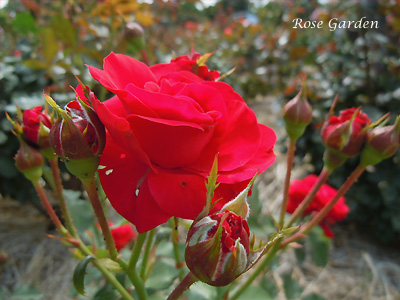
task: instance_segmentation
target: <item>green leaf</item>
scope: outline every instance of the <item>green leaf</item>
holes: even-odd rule
[[[47,69],[48,65],[44,62],[40,60],[30,59],[28,60],[26,60],[23,62],[25,66],[26,66],[31,69],[36,70],[40,70]]]
[[[285,274],[281,277],[283,277],[283,285],[286,297],[288,298],[286,299],[295,299],[299,298],[303,290],[299,283],[292,278],[291,274]]]
[[[116,299],[118,298],[118,294],[114,289],[112,285],[108,282],[105,284],[99,289],[96,293],[93,298],[93,300],[103,300]]]
[[[42,45],[41,52],[42,54],[48,65],[49,64],[50,65],[55,57],[59,49],[58,43],[54,32],[51,28],[43,28],[39,33],[39,37],[41,41],[41,47]]]
[[[310,232],[309,236],[310,246],[310,251],[311,257],[314,263],[319,266],[323,267],[327,264],[329,256],[329,249],[330,239],[326,236],[324,235],[323,231],[320,227],[316,227]]]
[[[161,290],[169,288],[173,282],[178,276],[179,272],[175,267],[174,263],[164,260],[157,260],[149,277],[146,282],[146,288],[156,290]]]
[[[87,256],[87,257],[80,261],[76,267],[73,274],[73,284],[78,293],[79,293],[84,296],[84,278],[86,274],[86,269],[89,262],[95,260],[95,258],[91,256]]]
[[[303,298],[303,300],[325,300],[327,299],[318,294],[313,293],[311,294],[310,294]]]
[[[38,300],[43,299],[43,294],[34,287],[29,285],[21,285],[14,290],[10,297],[10,300]]]
[[[278,293],[278,290],[276,285],[274,281],[263,278],[263,279],[261,282],[261,287],[265,290],[267,295],[272,299],[275,299]]]
[[[295,255],[299,264],[302,264],[304,261],[306,257],[306,251],[304,245],[303,247],[295,248]]]
[[[30,12],[24,11],[26,12],[22,12],[18,13],[12,23],[12,26],[14,30],[18,33],[22,34],[35,33],[39,30],[35,23],[35,19],[34,18]]]
[[[74,48],[77,44],[77,37],[76,30],[71,21],[67,19],[63,16],[59,14],[53,16],[52,20],[51,25],[56,35],[64,44],[69,46]]]
[[[239,299],[242,300],[250,300],[248,299],[255,300],[273,300],[274,298],[269,296],[267,292],[262,288],[258,286],[252,285],[248,287]]]

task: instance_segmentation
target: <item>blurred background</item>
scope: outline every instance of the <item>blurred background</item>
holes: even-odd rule
[[[307,75],[308,100],[314,105],[314,121],[298,144],[297,163],[315,166],[310,171],[318,173],[322,166],[323,149],[320,142],[319,130],[335,95],[340,95],[337,110],[353,106],[362,106],[373,121],[389,111],[393,120],[400,112],[400,0],[342,0],[234,0],[156,0],[152,1],[118,0],[65,0],[61,1],[41,0],[0,0],[0,173],[1,197],[15,200],[23,205],[28,202],[41,211],[40,204],[30,184],[15,168],[13,158],[18,148],[18,142],[11,132],[11,126],[3,113],[15,114],[16,103],[22,110],[44,104],[42,93],[46,89],[60,104],[71,100],[75,97],[70,85],[77,86],[75,75],[94,90],[100,99],[105,100],[110,96],[90,76],[84,64],[101,67],[103,58],[112,51],[126,54],[151,64],[168,61],[175,56],[187,54],[193,49],[200,53],[214,53],[208,62],[209,67],[225,73],[235,68],[234,72],[224,79],[257,111],[258,103],[269,102],[274,109],[264,112],[265,118],[275,130],[282,126],[279,116],[281,106],[298,92],[302,76]],[[400,175],[399,154],[369,169],[347,195],[347,201],[352,211],[342,227],[368,237],[372,243],[385,245],[398,250],[400,246]],[[337,28],[333,31],[327,26],[330,19],[359,21],[362,17],[370,21],[378,21],[379,28]],[[338,188],[357,163],[357,159],[349,161],[332,175],[329,183]],[[324,21],[324,28],[293,29],[295,17],[307,21]],[[277,151],[285,152],[285,135],[280,135]],[[65,177],[67,188],[75,189],[77,183],[71,178]]]

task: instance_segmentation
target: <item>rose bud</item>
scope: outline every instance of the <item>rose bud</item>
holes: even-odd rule
[[[249,227],[244,219],[232,212],[227,211],[215,215],[207,216],[193,223],[188,233],[186,244],[185,259],[188,267],[193,274],[200,280],[213,286],[223,286],[230,283],[248,269],[250,248],[249,243]]]
[[[27,179],[35,183],[41,178],[42,174],[42,167],[44,163],[44,159],[42,154],[37,150],[30,146],[20,138],[20,148],[14,158],[15,160],[15,165],[18,170],[24,174]]]
[[[385,159],[390,157],[395,154],[398,148],[399,144],[399,131],[400,115],[396,120],[395,124],[391,126],[385,126],[373,128],[367,135],[367,141],[365,146],[361,155],[361,165],[367,166],[370,165],[374,165]]]
[[[140,51],[144,49],[145,46],[144,33],[142,26],[135,22],[129,22],[125,24],[124,32],[124,36],[126,40],[132,44],[136,51]]]
[[[340,112],[340,116],[330,116],[324,123],[321,132],[323,143],[327,149],[324,155],[324,161],[327,168],[332,170],[339,166],[348,158],[356,156],[360,153],[365,142],[367,130],[366,126],[371,123],[368,116],[364,113],[362,113],[360,108],[350,108]]]
[[[303,135],[306,128],[310,123],[312,119],[312,108],[306,98],[304,94],[302,97],[303,89],[301,89],[299,93],[291,100],[284,106],[283,112],[283,116],[285,123],[286,130],[288,134],[290,139],[295,141]]]
[[[55,123],[50,132],[50,143],[54,151],[59,157],[63,159],[69,171],[79,178],[86,178],[93,175],[96,171],[99,163],[99,158],[105,146],[105,130],[104,126],[100,121],[93,109],[80,100],[75,100],[70,102],[65,106],[65,110],[61,110],[49,96],[46,96],[46,100],[54,107],[61,118]]]
[[[52,126],[52,119],[48,112],[47,108],[44,110],[42,110],[42,106],[37,106],[32,109],[28,109],[23,112],[23,117],[22,121],[23,129],[23,136],[26,141],[33,146],[37,148],[41,151],[46,155],[49,149],[52,153],[49,138],[49,133]]]

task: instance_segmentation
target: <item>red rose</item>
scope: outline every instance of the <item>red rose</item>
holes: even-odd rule
[[[218,152],[219,175],[218,180],[220,184],[215,193],[215,199],[223,199],[216,204],[215,211],[245,188],[247,184],[257,171],[264,172],[275,160],[273,149],[276,139],[274,131],[264,125],[258,124],[254,113],[240,96],[227,84],[222,82],[206,81],[191,71],[187,71],[177,68],[176,63],[155,65],[150,68],[141,62],[124,55],[111,53],[104,61],[104,70],[88,66],[92,76],[116,96],[102,103],[97,100],[93,103],[96,111],[107,130],[107,142],[100,164],[100,178],[105,191],[111,203],[118,212],[137,227],[138,232],[147,231],[165,222],[172,216],[191,219],[195,219],[205,205],[206,193],[205,180],[209,173],[215,156]]]
[[[306,196],[316,182],[318,177],[312,174],[310,174],[301,180],[295,179],[291,182],[289,189],[289,193],[287,205],[287,212],[293,213]],[[346,218],[350,208],[345,203],[345,198],[342,196],[329,212],[320,224],[320,225],[324,230],[325,234],[329,237],[335,236],[329,226]],[[308,207],[304,211],[303,215],[308,215],[314,212],[320,211],[336,194],[337,190],[325,183],[320,189]]]
[[[52,128],[52,122],[46,111],[42,111],[42,106],[38,106],[32,109],[28,109],[23,112],[23,135],[25,140],[32,145],[37,147],[40,149],[46,149],[50,147],[49,136],[50,129]]]
[[[340,116],[331,116],[324,124],[321,131],[321,134],[324,145],[330,149],[338,152],[347,157],[353,157],[359,154],[363,146],[366,139],[366,131],[362,131],[363,128],[371,123],[368,116],[360,110],[356,111],[356,108],[350,108],[340,112]]]

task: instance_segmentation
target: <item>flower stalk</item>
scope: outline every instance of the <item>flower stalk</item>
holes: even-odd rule
[[[174,217],[169,220],[170,227],[172,228],[171,240],[172,240],[174,256],[176,263],[176,267],[179,271],[179,278],[182,280],[184,276],[184,271],[182,268],[184,265],[183,261],[182,263],[179,247],[178,227],[178,222],[177,218]]]
[[[293,165],[293,161],[296,148],[296,140],[290,139],[289,138],[289,143],[287,155],[287,168],[285,180],[284,185],[283,195],[283,199],[281,207],[280,217],[278,225],[279,225],[279,229],[282,229],[284,222],[288,198],[288,194],[291,176],[291,173]]]
[[[198,281],[198,280],[190,271],[183,279],[179,284],[168,297],[167,300],[178,300],[183,293],[194,283]]]
[[[73,225],[71,216],[69,211],[66,205],[66,203],[65,199],[63,195],[63,187],[60,174],[60,170],[58,166],[58,158],[55,157],[48,160],[51,168],[52,174],[54,180],[55,190],[57,197],[59,201],[60,208],[65,222],[65,224],[68,230],[71,234],[72,236],[77,237],[77,233],[75,228]]]
[[[97,188],[95,182],[95,175],[85,178],[80,178],[81,182],[82,182],[91,202],[93,208],[101,228],[103,236],[105,240],[106,246],[110,254],[112,260],[117,260],[118,252],[116,248],[115,243],[112,237],[110,229],[102,206],[97,192]]]
[[[137,293],[140,300],[148,300],[148,295],[146,290],[142,278],[138,274],[136,268],[137,263],[145,241],[146,239],[147,232],[143,233],[139,233],[135,242],[129,261],[128,265],[124,267],[127,274],[132,283],[135,287]]]
[[[155,229],[153,229],[149,231],[149,235],[148,235],[144,251],[141,268],[140,275],[140,276],[144,281],[146,279],[148,267],[148,261],[152,245],[155,232]]]

